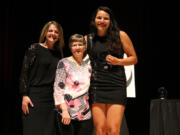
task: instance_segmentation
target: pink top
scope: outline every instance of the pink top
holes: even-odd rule
[[[71,119],[78,120],[85,120],[91,118],[91,111],[90,111],[88,91],[90,84],[91,71],[91,67],[89,63],[89,59],[83,60],[81,65],[79,67],[76,62],[72,61],[67,58],[61,59],[58,63],[56,71],[56,74],[54,86],[54,95],[55,105],[58,105],[64,103],[67,105],[68,111],[71,117]]]

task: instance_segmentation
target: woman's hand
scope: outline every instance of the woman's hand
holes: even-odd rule
[[[107,64],[114,65],[120,65],[120,59],[111,55],[107,55],[106,58]]]
[[[30,104],[31,107],[35,107],[34,106],[31,100],[28,96],[23,96],[22,101],[22,110],[24,113],[25,114],[29,114],[29,109],[28,105]]]
[[[67,110],[63,110],[65,111],[62,111],[62,123],[66,125],[69,125],[71,121],[71,119],[69,114]]]

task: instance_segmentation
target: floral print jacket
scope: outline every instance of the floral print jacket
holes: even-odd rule
[[[64,58],[59,61],[57,67],[56,71],[56,75],[54,85],[54,95],[55,105],[58,105],[64,103],[67,105],[68,111],[71,117],[71,119],[76,120],[86,120],[91,118],[91,110],[90,110],[88,90],[90,85],[91,69],[90,63],[89,62],[89,58],[85,57],[82,62],[80,66],[76,64],[77,63],[73,61],[68,58]]]

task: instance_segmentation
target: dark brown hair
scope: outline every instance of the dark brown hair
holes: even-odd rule
[[[105,35],[107,38],[107,40],[108,50],[113,53],[117,54],[121,54],[122,52],[122,45],[120,37],[120,29],[119,29],[117,21],[116,21],[114,16],[110,8],[105,6],[101,6],[97,8],[93,14],[91,19],[90,26],[90,31],[93,36],[95,36],[97,33],[97,29],[95,23],[95,19],[98,12],[99,11],[103,11],[109,14],[110,18],[110,25],[108,29],[107,34]]]

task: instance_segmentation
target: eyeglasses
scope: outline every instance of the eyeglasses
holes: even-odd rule
[[[72,44],[72,46],[70,47],[74,48],[79,47],[83,47],[85,45],[81,44]]]

